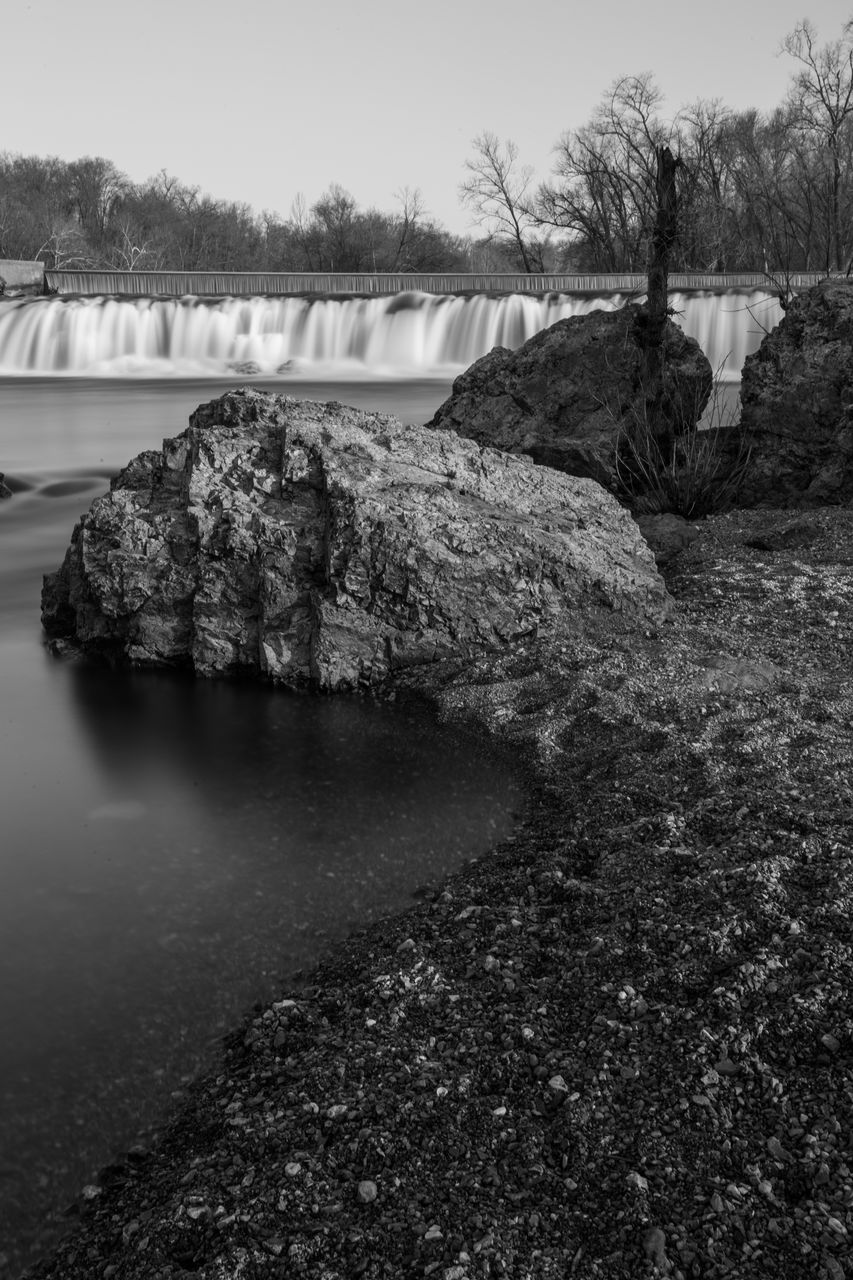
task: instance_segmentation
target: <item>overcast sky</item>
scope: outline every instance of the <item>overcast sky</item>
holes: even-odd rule
[[[653,71],[670,111],[699,97],[721,98],[728,106],[770,108],[782,99],[794,64],[778,51],[782,38],[808,13],[824,42],[838,37],[853,5],[835,0],[530,0],[133,0],[0,0],[0,149],[23,154],[108,157],[135,182],[163,170],[215,197],[236,200],[286,216],[298,192],[311,203],[334,181],[347,188],[361,205],[392,209],[399,189],[420,187],[429,212],[455,232],[471,227],[456,193],[474,136],[486,129],[517,142],[521,157],[544,180],[551,167],[551,149],[563,131],[583,124],[616,76]]]

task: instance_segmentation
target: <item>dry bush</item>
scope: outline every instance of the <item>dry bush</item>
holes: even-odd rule
[[[708,404],[702,417],[679,410],[680,420],[667,422],[667,434],[663,438],[645,400],[633,405],[622,421],[616,451],[616,471],[621,497],[636,514],[674,513],[693,520],[727,509],[733,505],[748,469],[751,453],[739,424],[739,404],[726,403],[718,370]]]

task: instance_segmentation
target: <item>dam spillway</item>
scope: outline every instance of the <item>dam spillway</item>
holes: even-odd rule
[[[566,292],[436,293],[411,290],[388,294],[245,296],[65,296],[0,300],[0,376],[176,377],[316,374],[327,378],[444,377],[455,375],[495,346],[514,348],[559,320],[601,308],[611,310],[642,298],[641,291]],[[711,363],[726,381],[738,381],[744,360],[783,316],[780,304],[766,286],[758,287],[671,290],[670,301],[676,322],[701,345]]]

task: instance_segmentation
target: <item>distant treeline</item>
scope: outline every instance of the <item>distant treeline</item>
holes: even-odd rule
[[[90,156],[69,163],[53,158],[0,154],[0,258],[41,259],[49,269],[98,268],[194,271],[429,271],[470,269],[472,245],[450,233],[424,213],[420,192],[405,190],[398,196],[399,207],[391,213],[359,208],[353,196],[335,184],[310,208],[298,197],[287,220],[266,212],[258,216],[246,203],[217,200],[163,172],[141,184],[133,184],[111,160]]]
[[[485,131],[475,140],[459,195],[483,231],[475,240],[454,235],[428,215],[419,190],[401,190],[392,212],[360,208],[351,194],[334,183],[312,206],[297,196],[288,217],[253,211],[247,204],[214,199],[164,173],[135,185],[111,160],[90,156],[72,162],[0,153],[0,258],[41,259],[49,269],[389,272],[542,271],[643,272],[656,206],[656,150],[666,144],[679,157],[680,235],[670,262],[675,271],[844,271],[853,260],[853,21],[846,23],[841,38],[820,46],[813,25],[804,20],[782,43],[795,68],[784,103],[770,113],[728,110],[719,100],[700,100],[667,119],[661,114],[662,95],[650,74],[622,77],[611,86],[587,124],[560,137],[552,178],[538,185],[513,144]]]

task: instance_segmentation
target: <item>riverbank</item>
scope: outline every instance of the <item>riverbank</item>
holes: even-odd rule
[[[442,716],[473,723],[515,749],[537,776],[541,801],[522,830],[405,915],[370,928],[231,1039],[219,1074],[199,1082],[160,1145],[112,1167],[83,1197],[81,1225],[33,1277],[324,1277],[602,1277],[843,1277],[853,1224],[853,933],[853,817],[850,654],[853,650],[853,511],[847,508],[798,513],[754,511],[713,518],[666,573],[677,607],[661,629],[638,634],[616,619],[554,647],[526,646],[504,657],[431,668],[427,692]]]

